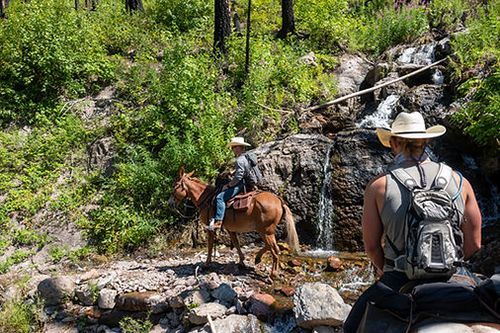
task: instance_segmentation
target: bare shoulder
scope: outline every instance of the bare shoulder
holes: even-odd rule
[[[366,188],[366,191],[375,192],[375,193],[380,192],[385,192],[386,180],[385,174],[382,174],[372,179],[368,184]]]

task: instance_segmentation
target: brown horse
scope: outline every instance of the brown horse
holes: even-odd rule
[[[279,258],[280,252],[275,236],[277,226],[284,216],[286,222],[287,236],[287,241],[291,249],[295,251],[299,249],[298,237],[291,211],[281,198],[269,192],[260,192],[254,196],[248,209],[244,211],[237,211],[230,208],[226,210],[223,226],[229,233],[233,244],[236,248],[239,256],[239,264],[244,266],[244,256],[241,250],[236,233],[257,231],[261,236],[265,245],[257,254],[255,260],[256,264],[260,263],[263,254],[269,250],[272,256],[272,264],[271,277],[276,277],[279,267]],[[215,187],[204,183],[196,178],[192,177],[193,172],[186,174],[182,167],[179,172],[179,178],[174,184],[173,193],[169,200],[169,206],[175,207],[187,197],[191,199],[200,213],[200,220],[204,225],[208,225],[209,218],[213,216],[214,210],[212,200],[215,194]],[[208,231],[208,253],[206,264],[210,264],[215,236],[215,231]]]

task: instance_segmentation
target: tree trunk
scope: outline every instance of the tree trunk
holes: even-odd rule
[[[144,11],[144,6],[143,8],[142,0],[125,0],[126,10],[131,13],[132,13],[135,11]]]
[[[5,17],[6,19],[6,8],[9,2],[9,0],[0,0],[0,18],[4,19]]]
[[[233,14],[232,13],[234,31],[237,35],[238,36],[242,36],[242,33],[240,20],[236,6],[236,1],[234,0],[232,0],[232,3],[231,10],[230,10]]]
[[[214,50],[225,54],[226,50],[225,39],[231,34],[230,17],[228,0],[215,0],[215,16],[214,39]]]
[[[282,9],[282,25],[281,29],[278,33],[278,37],[281,38],[286,38],[286,36],[290,33],[295,33],[295,24],[294,13],[293,0],[283,0],[281,1]]]

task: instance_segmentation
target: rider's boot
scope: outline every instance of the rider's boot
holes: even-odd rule
[[[222,226],[222,221],[218,220],[216,220],[213,218],[211,218],[207,227],[207,230],[212,231],[214,231],[220,229]]]

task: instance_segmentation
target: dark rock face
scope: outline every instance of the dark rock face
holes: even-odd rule
[[[329,139],[321,135],[301,135],[292,136],[280,141],[276,141],[265,144],[252,151],[259,157],[259,164],[264,180],[263,188],[279,195],[284,199],[293,212],[301,243],[312,244],[315,240],[317,229],[315,221],[318,211],[319,194],[324,176],[323,167],[326,153],[333,142]],[[278,236],[282,237],[284,224],[282,222]]]
[[[336,138],[331,159],[331,165],[333,170],[332,183],[332,199],[335,213],[334,236],[334,247],[338,250],[362,250],[361,221],[364,189],[370,180],[383,172],[385,164],[391,161],[387,149],[383,148],[373,131],[360,129],[359,130],[347,131],[339,133]]]

